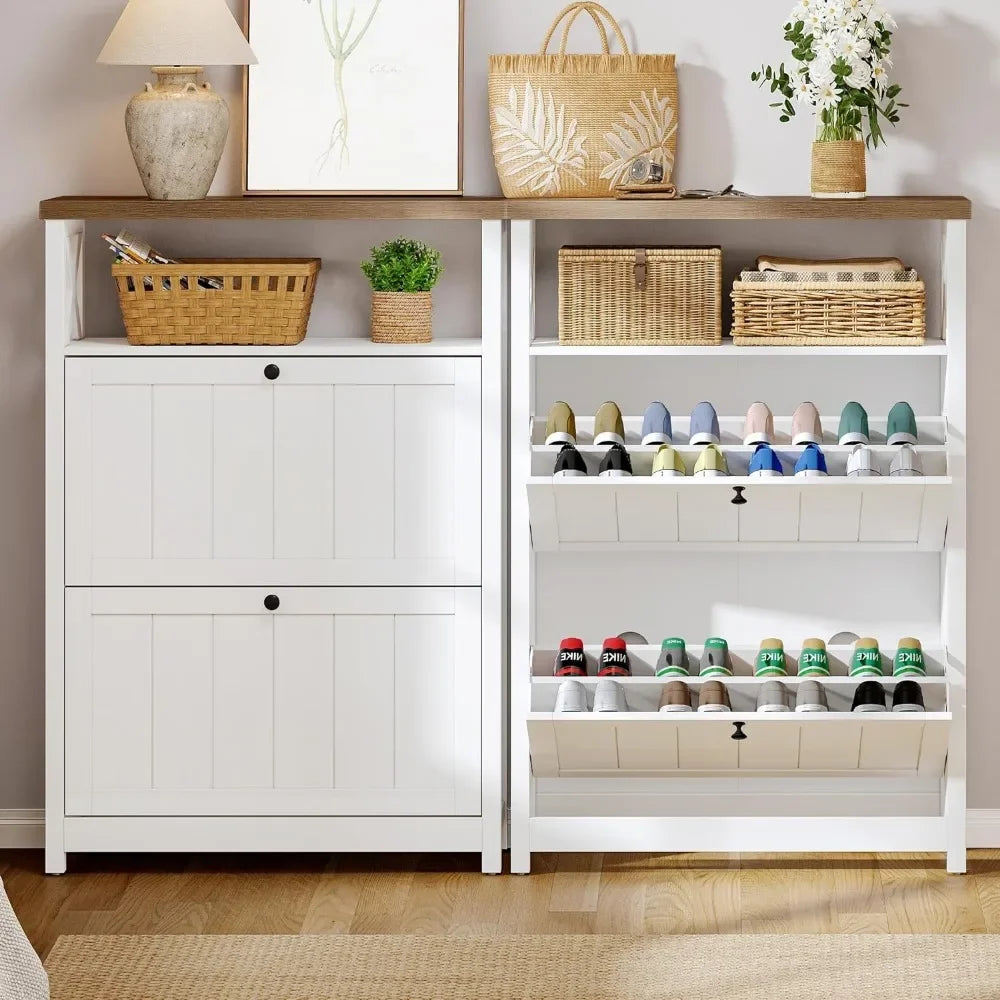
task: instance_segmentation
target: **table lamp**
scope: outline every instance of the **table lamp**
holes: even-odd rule
[[[126,109],[126,129],[134,158],[149,198],[163,200],[185,200],[205,198],[215,177],[229,130],[229,111],[225,101],[200,79],[203,65],[248,65],[258,62],[225,0],[130,0],[97,59],[100,64],[149,65],[158,79],[132,98]]]

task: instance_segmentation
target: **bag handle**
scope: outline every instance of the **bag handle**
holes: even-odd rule
[[[585,12],[590,15],[598,29],[601,39],[603,53],[608,55],[610,51],[608,35],[602,19],[607,21],[625,54],[630,54],[629,45],[619,24],[606,8],[594,2],[579,2],[568,5],[554,20],[541,46],[540,54],[545,55],[553,37],[560,24],[569,16],[569,20],[564,28],[559,51],[559,56],[565,56],[569,33],[579,15]]]

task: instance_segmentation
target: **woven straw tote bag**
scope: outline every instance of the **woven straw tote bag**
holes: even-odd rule
[[[505,198],[581,197],[604,198],[613,196],[615,188],[627,180],[632,163],[642,155],[663,166],[663,182],[670,182],[676,151],[678,120],[678,89],[674,55],[640,55],[632,53],[618,23],[605,8],[594,2],[569,4],[554,21],[537,55],[498,55],[490,57],[489,100],[494,158]],[[565,53],[570,32],[579,15],[587,13],[598,26],[603,53],[579,55]],[[566,22],[558,54],[548,54],[549,43],[562,22]],[[618,41],[623,54],[610,54],[607,22]]]

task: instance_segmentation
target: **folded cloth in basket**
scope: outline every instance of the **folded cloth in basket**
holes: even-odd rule
[[[760,256],[757,261],[758,271],[778,271],[788,273],[811,273],[819,271],[853,272],[859,274],[866,274],[872,272],[899,272],[907,270],[900,258],[872,258],[830,259],[822,260],[785,258],[770,256]]]
[[[747,270],[740,274],[740,281],[761,283],[816,282],[830,283],[835,282],[895,283],[900,282],[916,282],[920,280],[915,269],[892,271],[874,270],[870,271],[832,270],[788,271],[773,270],[757,271]]]

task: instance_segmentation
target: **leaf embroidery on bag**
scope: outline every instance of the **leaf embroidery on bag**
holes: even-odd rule
[[[585,139],[579,132],[577,119],[566,120],[565,105],[555,106],[552,94],[534,88],[526,81],[523,105],[519,115],[517,90],[512,87],[508,94],[509,106],[498,105],[495,109],[498,168],[505,177],[527,187],[534,194],[545,195],[559,192],[567,178],[582,185],[586,179],[578,172],[584,169],[589,155],[584,147]]]
[[[634,100],[629,102],[631,113],[623,113],[621,119],[605,137],[612,151],[602,151],[600,155],[605,166],[600,175],[602,179],[609,179],[611,190],[628,180],[632,164],[639,156],[646,156],[663,167],[665,179],[669,179],[673,164],[674,156],[667,144],[676,135],[677,125],[669,97],[660,98],[655,88],[651,98],[645,91],[641,95],[641,109]]]

